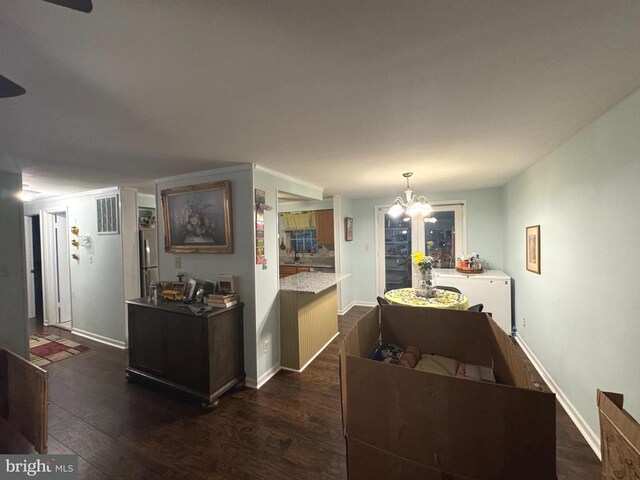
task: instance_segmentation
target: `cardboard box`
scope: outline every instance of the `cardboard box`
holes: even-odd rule
[[[347,448],[348,476],[350,480],[407,479],[493,480],[498,479],[537,480],[556,479],[555,395],[538,390],[511,340],[487,314],[412,307],[384,306],[374,308],[357,323],[343,341],[340,353],[340,365],[343,425]],[[451,357],[463,362],[493,367],[498,384],[423,372],[368,359],[380,339],[385,343],[393,343],[404,347],[415,344],[422,352]]]
[[[597,400],[600,422],[602,465],[602,479],[640,479],[640,424],[623,409],[623,395],[615,393],[605,392],[597,390]]]

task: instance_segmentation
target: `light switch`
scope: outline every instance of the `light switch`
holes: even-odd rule
[[[174,265],[177,269],[181,268],[181,257],[175,257],[175,265]]]

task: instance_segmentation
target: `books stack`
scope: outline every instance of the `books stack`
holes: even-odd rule
[[[229,294],[208,294],[205,301],[207,305],[218,308],[227,308],[232,306],[238,303],[238,296],[234,293]]]

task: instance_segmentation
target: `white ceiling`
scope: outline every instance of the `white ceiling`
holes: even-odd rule
[[[94,0],[94,11],[87,15],[37,0],[0,0],[0,73],[27,88],[26,96],[0,100],[0,169],[22,169],[33,185],[47,181],[83,189],[115,184],[139,185],[158,178],[240,162],[253,162],[326,188],[326,193],[360,197],[396,194],[404,187],[403,171],[413,171],[412,187],[423,192],[501,186],[640,86],[640,3],[636,0],[415,0],[180,0]]]

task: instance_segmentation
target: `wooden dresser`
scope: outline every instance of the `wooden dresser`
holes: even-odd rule
[[[215,309],[207,315],[194,315],[187,306],[159,300],[155,302],[143,298],[128,301],[129,365],[126,369],[127,380],[142,379],[178,390],[200,400],[203,408],[212,409],[218,405],[220,396],[232,387],[244,385],[245,375],[243,357],[243,303],[224,309]]]

